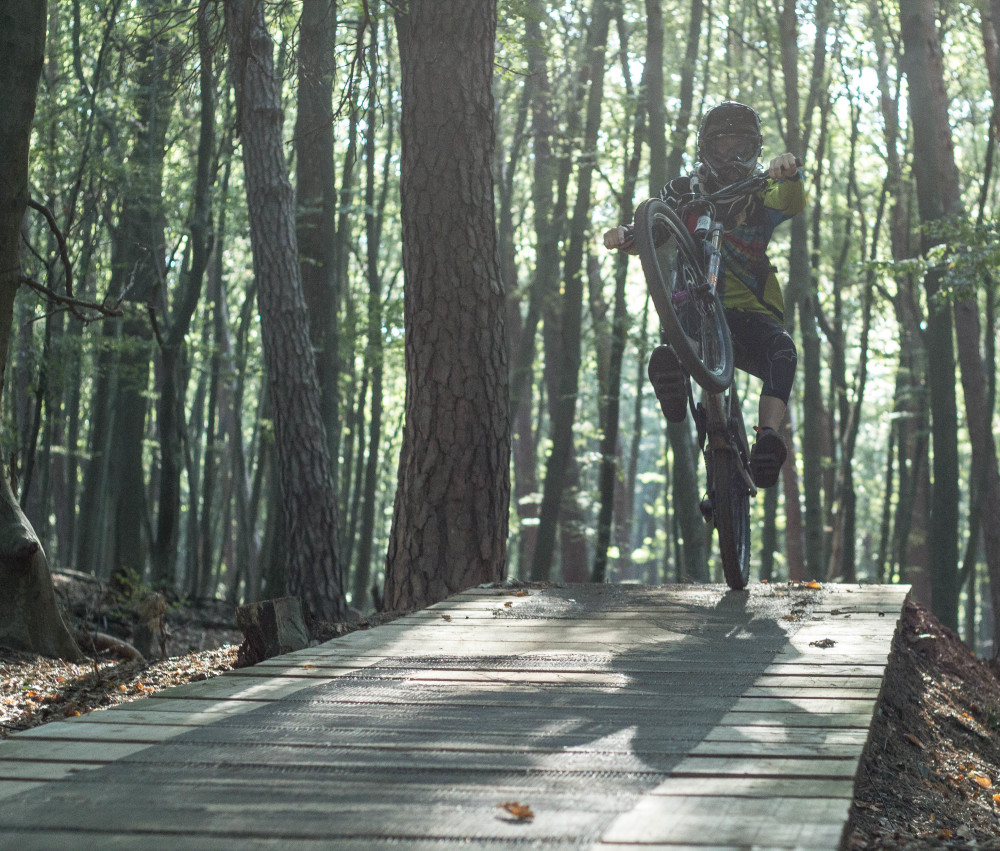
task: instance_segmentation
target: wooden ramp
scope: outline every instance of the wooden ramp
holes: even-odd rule
[[[63,848],[268,849],[505,848],[515,844],[541,848],[838,848],[845,825],[857,769],[906,588],[898,586],[826,586],[820,590],[763,584],[738,594],[717,586],[662,587],[587,585],[544,589],[476,588],[412,616],[211,680],[169,690],[135,704],[37,728],[0,743],[0,847],[22,850]],[[499,805],[515,801],[534,812],[531,819],[517,819]]]

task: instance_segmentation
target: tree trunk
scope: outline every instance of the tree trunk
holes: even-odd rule
[[[0,398],[10,345],[14,300],[21,279],[20,252],[21,224],[29,197],[28,168],[31,129],[45,48],[47,9],[45,1],[26,5],[16,0],[0,0],[0,78],[5,82],[0,95],[0,227]],[[0,605],[0,642],[9,646],[76,661],[83,657],[59,615],[46,556],[15,498],[4,470],[0,475],[0,587],[4,588]]]
[[[421,608],[467,587],[501,578],[506,558],[510,444],[507,347],[503,329],[504,297],[497,252],[492,175],[494,109],[491,90],[496,22],[496,0],[470,2],[414,0],[396,16],[401,64],[402,122],[402,198],[406,395],[406,417],[386,571],[385,606],[390,609]]]
[[[215,78],[213,64],[212,34],[210,30],[208,0],[200,0],[197,17],[200,75],[200,130],[197,156],[193,211],[190,227],[190,256],[183,273],[179,296],[172,315],[167,320],[166,297],[162,302],[167,333],[161,348],[163,381],[158,406],[158,426],[161,450],[161,463],[157,529],[152,548],[152,585],[158,589],[173,588],[180,526],[181,482],[186,384],[182,379],[184,375],[184,343],[199,300],[212,246],[211,192],[215,167]]]
[[[255,273],[257,279],[264,355],[274,412],[275,434],[288,551],[286,558],[289,592],[301,598],[308,617],[338,620],[344,612],[344,590],[338,554],[338,521],[336,497],[324,424],[297,253],[293,197],[284,156],[280,99],[272,55],[272,41],[265,25],[262,0],[226,0],[226,23],[239,117]]]
[[[805,501],[804,533],[806,570],[810,576],[823,576],[824,530],[822,496],[823,453],[821,441],[824,417],[821,390],[821,364],[820,343],[816,325],[816,303],[815,280],[810,272],[808,231],[806,216],[795,216],[791,222],[791,245],[789,261],[789,301],[798,309],[800,321],[802,376],[798,379],[802,394],[803,420],[801,431],[802,482]],[[809,119],[808,108],[804,117],[800,114],[797,37],[798,26],[794,0],[785,0],[780,19],[780,27],[785,89],[786,121],[786,149],[804,157]],[[813,86],[820,85],[821,77],[812,81]]]
[[[370,374],[371,402],[367,459],[363,484],[363,498],[357,561],[353,586],[352,601],[355,608],[364,612],[368,607],[366,600],[370,583],[373,548],[378,471],[381,459],[380,450],[382,437],[384,356],[382,302],[382,281],[379,256],[386,198],[384,189],[390,182],[382,175],[383,194],[376,201],[376,146],[375,131],[377,124],[377,80],[374,71],[369,79],[365,156],[366,176],[365,203],[367,274],[368,279],[366,368]],[[382,160],[387,168],[392,157],[392,122],[387,120],[388,139]],[[377,42],[377,32],[373,29],[370,50],[371,68],[376,68]]]
[[[939,619],[952,629],[957,629],[958,587],[958,431],[952,313],[947,303],[939,298],[941,272],[933,268],[925,273],[924,286],[927,302],[928,381],[932,421],[933,469],[930,551],[932,607]],[[934,0],[915,0],[902,6],[901,33],[904,46],[903,64],[909,87],[908,99],[914,142],[913,163],[921,222],[927,224],[960,211],[957,181],[936,23]],[[925,232],[924,250],[933,244]],[[974,341],[978,352],[978,334]]]
[[[605,582],[607,572],[607,551],[610,543],[616,495],[622,472],[619,462],[619,433],[621,376],[628,323],[626,304],[627,254],[619,251],[615,265],[615,294],[605,380],[601,384],[600,418],[601,422],[601,465],[599,477],[600,506],[598,518],[596,549],[592,572],[592,582]],[[634,206],[633,199],[638,176],[642,139],[645,132],[645,106],[641,98],[636,109],[631,139],[632,153],[625,165],[619,211],[619,221],[632,221]],[[623,55],[627,54],[626,30],[619,18],[619,35]],[[628,61],[622,61],[622,71],[630,85]]]
[[[310,335],[314,347],[321,398],[322,418],[326,427],[335,484],[337,457],[333,437],[339,430],[338,358],[339,332],[339,289],[337,285],[337,190],[334,170],[333,91],[336,57],[336,0],[310,0],[302,4],[299,24],[298,93],[295,133],[296,159],[296,231],[303,290],[309,313]]]
[[[594,0],[587,40],[586,60],[590,85],[583,142],[584,153],[579,162],[577,189],[568,249],[564,267],[564,292],[560,320],[561,340],[559,362],[559,392],[550,428],[551,448],[547,462],[543,490],[538,539],[531,575],[534,580],[546,580],[550,574],[568,461],[573,451],[573,429],[578,392],[581,351],[580,335],[582,318],[584,242],[589,234],[590,199],[603,94],[604,58],[611,13],[605,0]]]

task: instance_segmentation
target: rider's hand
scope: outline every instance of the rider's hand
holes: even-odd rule
[[[776,180],[794,177],[798,170],[797,160],[794,154],[789,153],[785,153],[772,159],[769,165],[768,173],[771,178]]]
[[[626,226],[619,226],[605,231],[603,239],[605,247],[610,250],[627,248],[631,243]]]

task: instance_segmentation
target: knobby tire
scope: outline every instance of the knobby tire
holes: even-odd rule
[[[704,287],[706,270],[703,250],[671,208],[659,199],[650,199],[639,205],[634,218],[636,242],[647,286],[666,338],[692,379],[709,392],[724,392],[732,382],[734,363],[732,340],[718,293],[706,293]]]
[[[731,589],[738,590],[745,588],[749,580],[750,541],[749,504],[749,490],[741,472],[742,464],[736,454],[729,448],[710,448],[708,461],[713,519],[718,533],[720,554],[726,582]]]

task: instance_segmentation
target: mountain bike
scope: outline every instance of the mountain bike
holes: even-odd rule
[[[749,579],[750,536],[749,501],[758,492],[750,472],[750,450],[740,404],[734,383],[734,358],[731,334],[717,287],[721,257],[720,248],[723,226],[716,213],[716,205],[754,194],[769,185],[770,178],[760,172],[715,193],[692,196],[681,204],[680,215],[658,197],[639,204],[634,217],[634,235],[646,283],[664,334],[684,368],[703,391],[697,406],[689,392],[689,401],[706,464],[707,496],[700,505],[704,518],[718,533],[720,554],[726,582],[731,589],[745,589]],[[697,225],[692,234],[682,218],[697,216]]]

